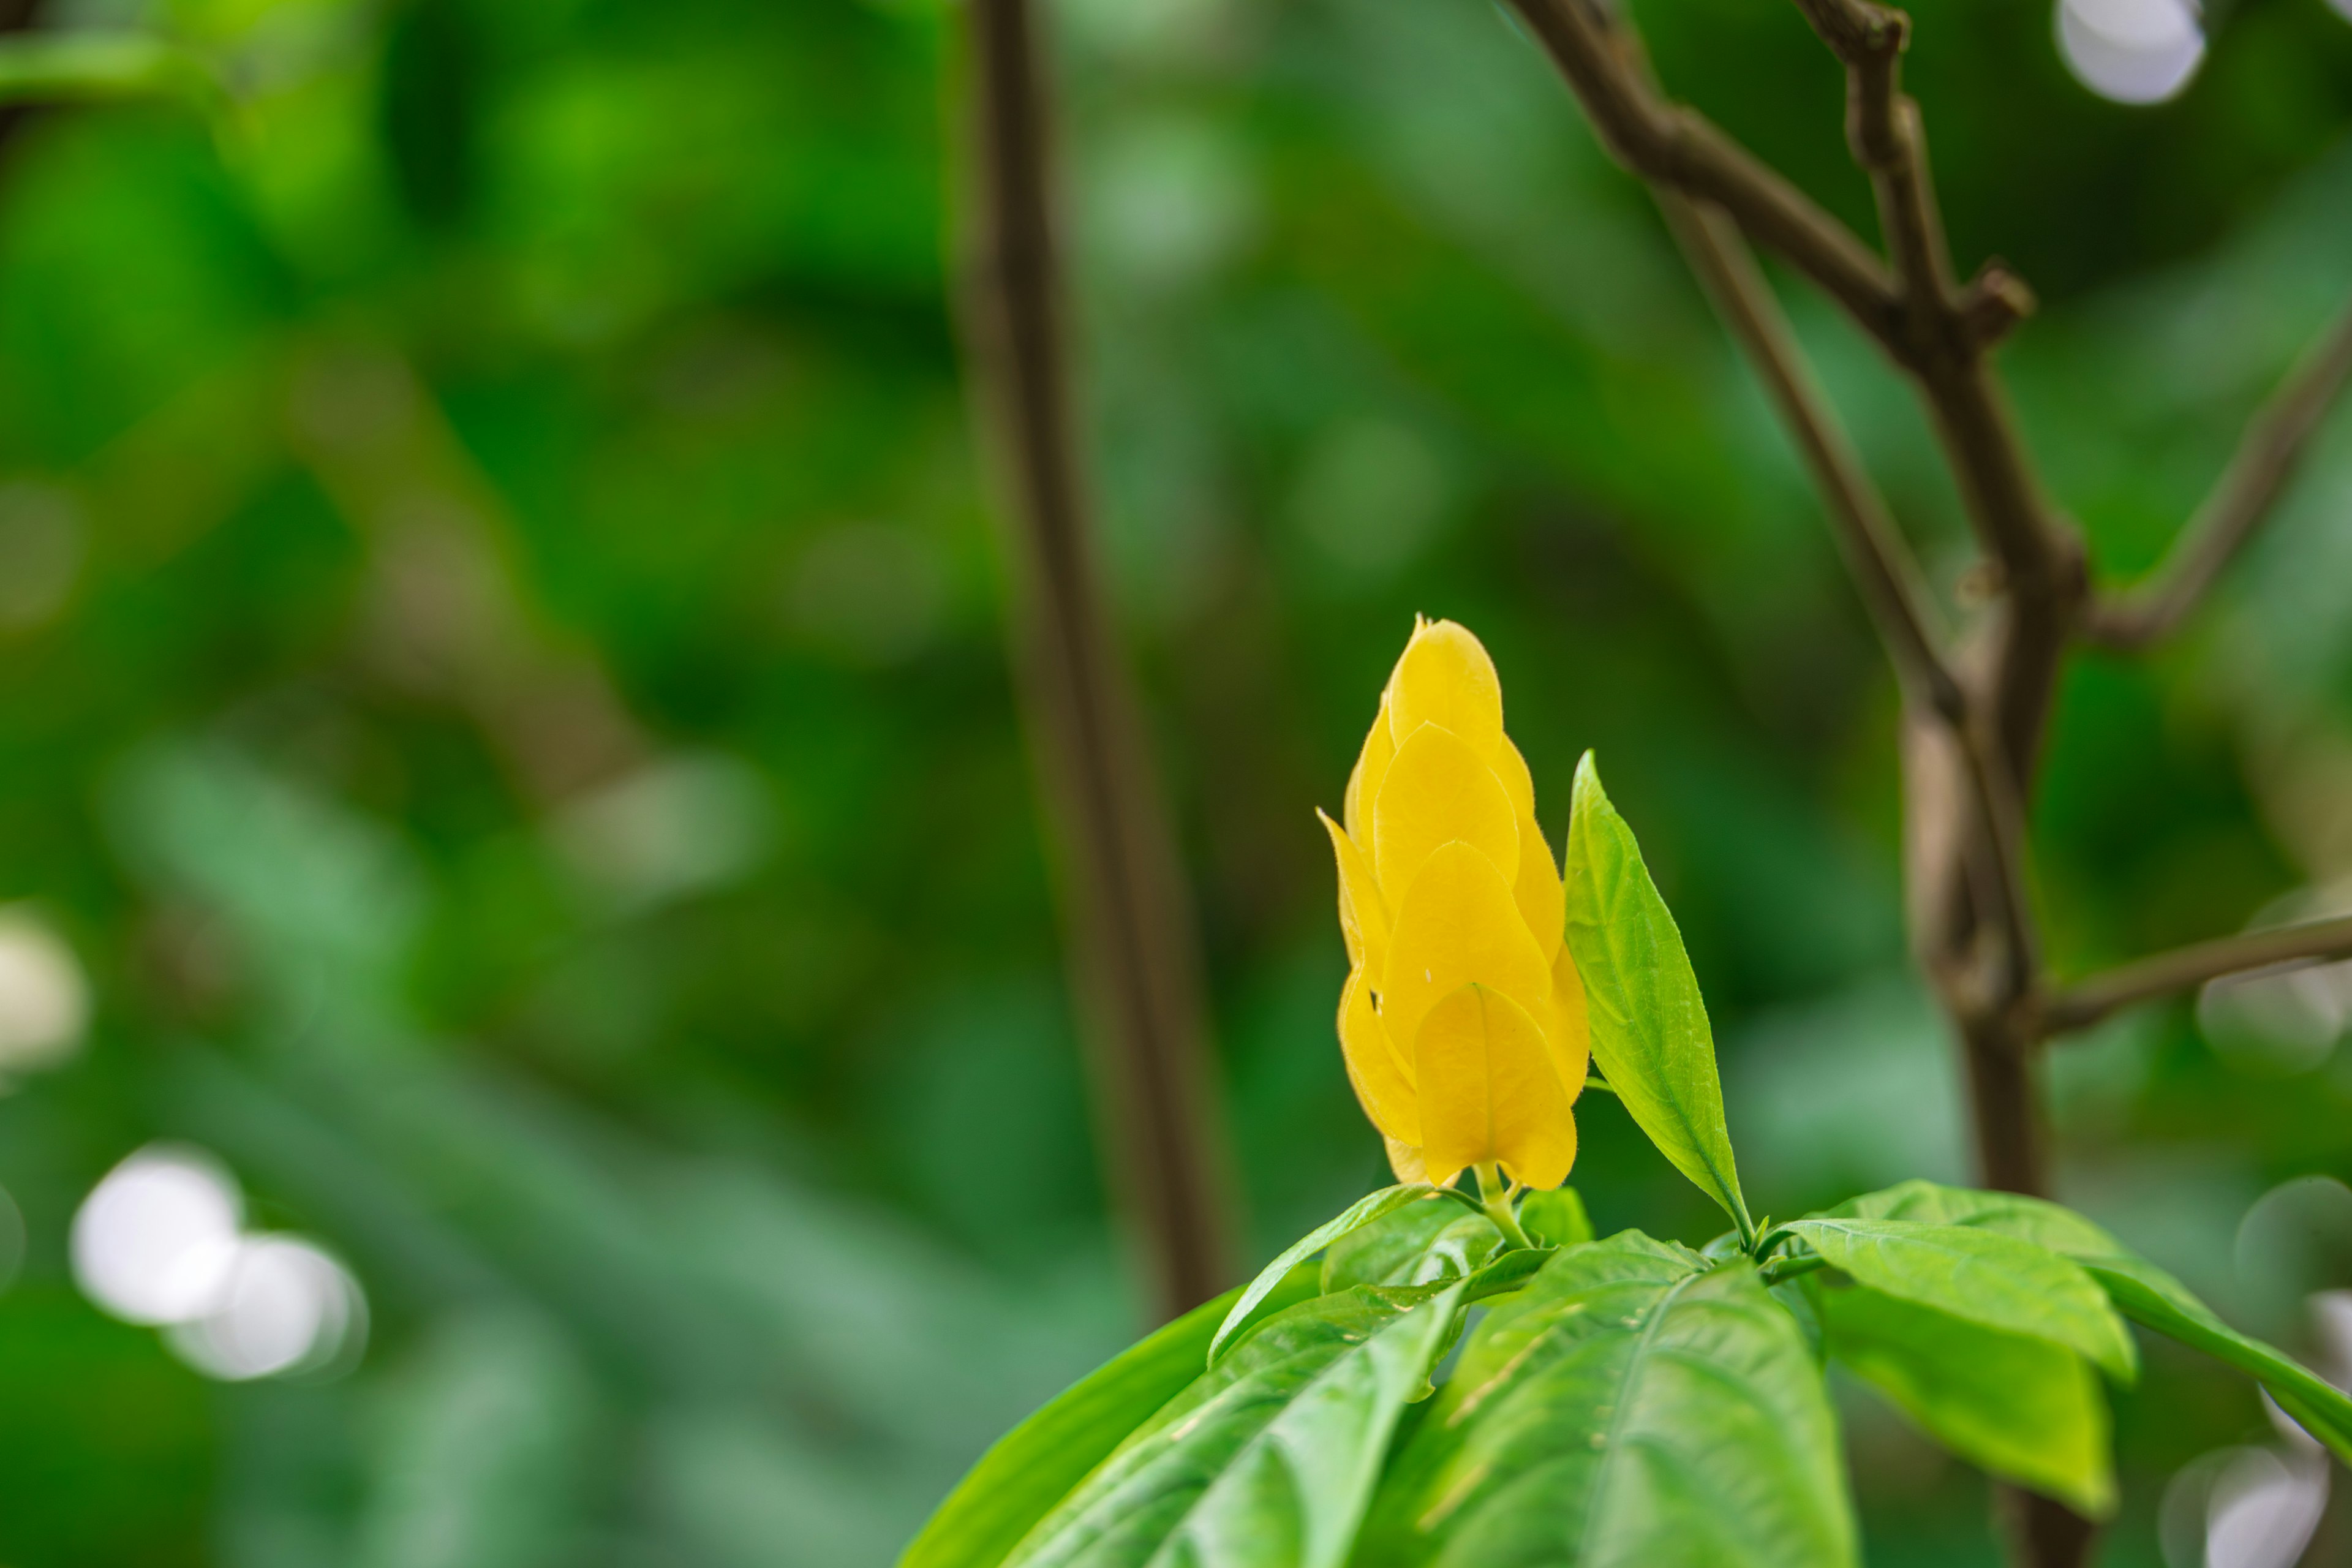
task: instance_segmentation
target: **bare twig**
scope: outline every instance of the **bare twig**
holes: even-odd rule
[[[2156,575],[2128,595],[2092,605],[2084,629],[2097,642],[2122,648],[2141,648],[2168,636],[2192,612],[2224,569],[2268,516],[2300,465],[2313,435],[2352,374],[2352,308],[2348,308],[2302,360],[2249,425],[2224,474]]]
[[[1659,187],[1658,203],[1694,270],[1761,379],[1828,507],[1837,542],[1907,696],[1949,726],[1965,758],[1979,829],[1993,850],[1984,859],[1990,905],[1998,910],[2005,964],[1996,986],[1979,987],[1985,1004],[2003,1005],[2029,992],[2039,962],[2022,850],[2022,816],[2014,782],[2000,757],[2000,738],[1977,712],[1928,626],[1928,603],[1913,554],[1814,380],[1780,305],[1737,227],[1720,212]]]
[[[2050,1037],[2085,1028],[2134,1004],[2183,992],[2227,976],[2310,963],[2352,958],[2352,915],[2229,936],[2143,959],[2057,993],[2043,1005],[2040,1018],[2042,1032]]]
[[[1203,1018],[1172,839],[1145,755],[1133,700],[1098,590],[1088,509],[1071,420],[1051,202],[1047,105],[1029,0],[978,0],[971,8],[975,72],[978,233],[969,304],[977,371],[1005,457],[1021,617],[1018,632],[1031,727],[1059,814],[1068,926],[1094,1026],[1096,1097],[1109,1176],[1150,1251],[1157,1309],[1172,1317],[1225,1287],[1229,1262],[1223,1146],[1204,1063]]]
[[[2025,813],[2016,775],[2003,754],[2000,731],[1974,704],[1958,731],[1986,846],[1996,930],[2003,966],[1982,1000],[1990,1005],[2007,1007],[2030,995],[2039,984],[2041,960],[2038,924],[2032,911],[2027,868]]]
[[[1966,760],[1981,830],[1994,852],[1985,857],[2004,949],[2004,972],[1986,1000],[1998,1005],[2027,993],[2038,970],[2037,943],[2024,873],[2023,830],[2013,779],[2000,760],[2000,739],[1978,713],[1940,651],[1941,637],[1931,630],[1929,602],[1912,554],[1813,377],[1783,313],[1739,232],[1718,210],[1694,203],[1671,189],[1656,188],[1657,199],[1690,264],[1763,382],[1821,492],[1846,562],[1908,697],[1950,727]]]
[[[1850,230],[1698,113],[1662,100],[1633,57],[1631,39],[1585,0],[1510,0],[1577,95],[1598,132],[1617,160],[1642,177],[1719,206],[1758,244],[1785,258],[1883,341],[1894,342],[1898,331],[1895,289],[1885,267]]]
[[[1982,352],[2032,305],[2030,290],[2004,268],[1990,268],[1965,289],[1954,288],[1917,107],[1900,89],[1899,62],[1910,32],[1904,14],[1865,0],[1796,0],[1801,12],[1849,72],[1848,138],[1854,157],[1871,179],[1899,287],[1899,335],[1888,345],[1896,361],[1917,378],[1972,523],[2000,573],[2010,616],[1992,676],[1994,721],[2021,790],[2035,762],[2055,670],[2080,596],[2080,555],[2051,513]]]
[[[1907,695],[1955,725],[1963,721],[1966,697],[1940,651],[1942,637],[1932,629],[1930,605],[1916,561],[1812,377],[1779,303],[1737,227],[1714,207],[1696,204],[1669,188],[1658,187],[1656,197],[1688,261],[1763,383],[1824,500],[1839,545]]]

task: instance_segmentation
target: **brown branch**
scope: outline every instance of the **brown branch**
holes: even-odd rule
[[[2295,367],[2250,423],[2229,466],[2165,563],[2150,580],[2124,596],[2094,604],[2086,619],[2085,633],[2102,644],[2126,649],[2140,648],[2167,637],[2193,611],[2231,561],[2266,520],[2299,467],[2312,437],[2352,374],[2352,308],[2348,308]]]
[[[2084,1029],[2132,1005],[2193,989],[2209,982],[2251,972],[2352,958],[2352,915],[2224,937],[2140,960],[2055,994],[2042,1006],[2039,1022],[2045,1037]]]
[[[1915,560],[1830,405],[1820,391],[1778,301],[1737,227],[1717,210],[1693,203],[1670,189],[1657,188],[1657,199],[1692,268],[1764,384],[1822,498],[1846,563],[1907,696],[1949,726],[1966,761],[1979,825],[1992,851],[1985,858],[2004,947],[2004,973],[1986,1000],[2001,1005],[2029,992],[2038,970],[2038,945],[2024,871],[2023,827],[2013,779],[2000,759],[1998,737],[1977,711],[1940,651],[1941,638],[1930,629],[1929,602]]]
[[[1737,227],[1715,208],[1696,204],[1669,188],[1658,187],[1656,198],[1689,263],[1763,384],[1824,500],[1842,552],[1908,697],[1956,725],[1964,721],[1965,695],[1940,651],[1920,573],[1907,546],[1812,376],[1780,305]]]
[[[1985,354],[2032,305],[2032,293],[2004,268],[1988,267],[1965,289],[1955,289],[1918,108],[1900,89],[1900,57],[1908,42],[1908,18],[1871,0],[1796,0],[1817,33],[1847,67],[1849,145],[1870,179],[1900,289],[1900,336],[1890,351],[1918,385],[1973,529],[2000,577],[2005,601],[1988,648],[1990,672],[1955,732],[1979,833],[1949,836],[1966,879],[1930,875],[1929,881],[1973,888],[1969,906],[1941,921],[1957,950],[1929,957],[1963,1037],[1980,1172],[1987,1183],[2047,1196],[2046,1156],[2027,1052],[2032,1038],[2024,1016],[2040,985],[2039,955],[2024,869],[2024,803],[2084,582],[2080,543],[2053,517]],[[2095,1529],[2057,1503],[2017,1489],[2004,1489],[2004,1510],[2015,1556],[2032,1568],[2062,1568],[2085,1561]],[[1988,921],[2002,963],[1990,986],[1969,982],[1985,970],[1973,952]]]
[[[1983,353],[2032,306],[2032,293],[2005,268],[1989,268],[1966,288],[1954,288],[1917,107],[1900,89],[1899,64],[1910,33],[1906,16],[1868,0],[1796,0],[1810,24],[1848,69],[1848,138],[1854,158],[1870,177],[1899,287],[1899,333],[1889,349],[1921,387],[1972,524],[2000,573],[2009,615],[1990,694],[2000,740],[2021,789],[2033,768],[2056,668],[2081,595],[2080,550],[2055,523]]]
[[[1173,841],[1146,757],[1134,700],[1102,601],[1070,404],[1052,207],[1047,101],[1030,0],[976,0],[971,7],[978,223],[968,301],[974,369],[1007,468],[1019,646],[1029,722],[1057,816],[1067,926],[1092,1026],[1095,1100],[1110,1183],[1150,1250],[1156,1309],[1171,1317],[1225,1288],[1230,1262],[1223,1144],[1205,1059],[1203,1016]]]
[[[1898,331],[1896,290],[1885,267],[1853,234],[1779,174],[1764,165],[1698,112],[1664,100],[1648,80],[1630,37],[1600,13],[1590,0],[1510,0],[1579,99],[1607,148],[1621,163],[1644,179],[1721,207],[1753,241],[1782,257],[1818,285],[1876,337],[1892,343]]]
[[[2005,758],[1998,728],[1973,703],[1958,733],[1983,834],[1997,928],[2003,966],[1984,999],[1989,1005],[2008,1007],[2032,994],[2040,983],[2041,964],[2038,924],[2033,916],[2027,870],[2025,816],[2014,769]]]

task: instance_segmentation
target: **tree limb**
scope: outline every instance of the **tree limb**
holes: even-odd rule
[[[2226,470],[2166,561],[2150,580],[2123,596],[2092,605],[2084,629],[2095,641],[2122,649],[2142,648],[2169,635],[2194,610],[2225,568],[2271,513],[2297,469],[2316,429],[2352,374],[2352,307],[2347,310],[2290,374],[2250,423]]]
[[[2253,971],[2352,957],[2352,915],[2224,937],[2141,960],[2053,994],[2042,1005],[2040,1021],[2042,1035],[2054,1036],[2085,1028],[2134,1004],[2192,989],[2212,981]]]

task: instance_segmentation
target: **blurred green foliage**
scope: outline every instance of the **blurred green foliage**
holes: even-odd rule
[[[0,157],[0,884],[70,942],[97,998],[86,1048],[0,1100],[0,1181],[26,1215],[25,1272],[0,1301],[0,1563],[435,1565],[883,1563],[989,1436],[1131,1335],[1136,1305],[1096,1182],[1038,824],[1003,651],[1002,588],[953,350],[954,18],[934,1],[70,0],[50,25],[154,27],[212,65],[226,99],[19,111]],[[1795,464],[1635,188],[1612,170],[1538,58],[1483,0],[1063,0],[1058,11],[1089,405],[1109,567],[1186,835],[1257,1260],[1374,1184],[1379,1145],[1349,1099],[1330,1025],[1343,963],[1318,829],[1414,611],[1465,620],[1494,648],[1555,838],[1579,752],[1597,746],[1685,931],[1717,1023],[1753,1201],[1784,1215],[1905,1175],[1962,1175],[1956,1073],[1904,955],[1892,688]],[[2005,357],[2032,443],[2110,572],[2156,560],[2264,390],[2338,302],[2352,242],[2352,30],[2320,0],[2220,7],[2201,79],[2162,108],[2105,105],[2065,76],[2042,5],[1921,0],[1912,61],[1962,263],[2005,255],[2046,300]],[[2352,446],[2339,420],[2285,510],[2177,652],[2084,665],[2064,695],[2035,826],[2054,957],[2066,973],[2236,927],[2275,900],[2342,898],[2352,858]],[[2290,1177],[2352,1177],[2352,1050],[2200,1030],[2185,1007],[2126,1018],[2053,1064],[2066,1194],[2254,1329],[2308,1349],[2304,1295],[2352,1279],[2329,1199],[2263,1200]],[[245,1182],[258,1222],[321,1237],[352,1263],[374,1314],[364,1361],[340,1380],[211,1384],[76,1294],[66,1251],[75,1205],[116,1160],[157,1137],[209,1147]],[[1839,79],[1790,6],[1643,0],[1661,75],[1867,231],[1866,195],[1841,145]],[[2236,1378],[2160,1351],[2119,1415],[2126,1515],[2108,1561],[2149,1563],[2166,1478],[2201,1453],[2269,1430]],[[1981,1486],[1860,1395],[1847,1412],[1874,1563],[1988,1563]],[[1956,506],[1903,390],[1842,323],[1790,300],[1871,461],[1948,590],[1968,558]],[[1705,1205],[1598,1099],[1576,1176],[1599,1229],[1708,1236]]]

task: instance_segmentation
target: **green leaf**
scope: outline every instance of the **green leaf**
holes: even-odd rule
[[[1678,930],[1649,876],[1633,837],[1603,792],[1591,753],[1585,753],[1576,775],[1567,852],[1567,941],[1587,992],[1592,1055],[1633,1119],[1674,1165],[1725,1208],[1746,1240],[1755,1234],[1741,1194],[1727,1126],[1715,1053],[1703,1001]]]
[[[1863,1285],[1991,1329],[2041,1338],[2079,1352],[2121,1383],[2137,1378],[2137,1349],[2104,1291],[2075,1262],[2026,1240],[1982,1228],[1897,1219],[1813,1218],[1792,1222],[1782,1228]]]
[[[1400,1416],[1451,1341],[1463,1286],[1387,1291],[1368,1286],[1304,1302],[1268,1321],[1165,1408],[1032,1530],[1006,1561],[1005,1568],[1141,1568],[1145,1564],[1213,1564],[1217,1568],[1339,1568],[1348,1555]]]
[[[1904,1220],[1989,1229],[2073,1258],[2121,1254],[2126,1250],[2106,1231],[2079,1214],[2055,1203],[2019,1194],[1950,1187],[1922,1180],[1915,1180],[1853,1199],[1827,1212],[1828,1216]]]
[[[1499,1232],[1484,1214],[1466,1213],[1451,1203],[1409,1205],[1331,1243],[1322,1270],[1323,1288],[1328,1294],[1362,1284],[1391,1286],[1418,1285],[1466,1277],[1487,1260],[1502,1240]]]
[[[1208,1345],[1207,1361],[1213,1365],[1260,1300],[1278,1285],[1291,1268],[1338,1239],[1407,1205],[1441,1196],[1436,1189],[1424,1184],[1408,1184],[1385,1188],[1365,1196],[1335,1218],[1316,1228],[1286,1248],[1244,1289]]]
[[[1240,1296],[1238,1289],[1189,1312],[1126,1351],[1045,1405],[994,1444],[940,1507],[899,1560],[899,1568],[994,1568],[1027,1531],[1129,1435],[1198,1377],[1207,1343]],[[1302,1268],[1285,1279],[1260,1302],[1261,1315],[1271,1315],[1318,1295],[1317,1272]]]
[[[2271,1345],[2233,1330],[2169,1274],[2139,1258],[2122,1254],[2081,1261],[2126,1314],[2147,1327],[2205,1352],[2258,1379],[2285,1412],[2310,1434],[2352,1467],[2352,1398]]]
[[[1630,1233],[1553,1254],[1525,1289],[1494,1308],[1465,1349],[1454,1374],[1404,1446],[1367,1525],[1358,1568],[1842,1568],[1858,1561],[1832,1406],[1805,1339],[1744,1258],[1711,1268],[1695,1252]]]
[[[1996,1331],[1864,1287],[1833,1288],[1808,1280],[1831,1354],[1885,1394],[1919,1426],[1958,1456],[1993,1474],[2061,1500],[2087,1518],[2106,1519],[2116,1504],[2107,1405],[2096,1375],[2080,1355],[2043,1339]]]
[[[1556,1247],[1576,1247],[1593,1240],[1594,1233],[1581,1196],[1572,1188],[1564,1186],[1555,1190],[1531,1193],[1523,1202],[1517,1215],[1523,1228],[1535,1239]]]
[[[2352,1399],[2280,1351],[2230,1327],[2174,1277],[2126,1249],[2103,1228],[2060,1205],[2010,1194],[1947,1187],[1916,1180],[1853,1200],[1837,1211],[1923,1219],[1973,1226],[2035,1242],[2076,1260],[2126,1315],[2145,1327],[2194,1347],[2256,1378],[2299,1425],[2352,1466]]]

